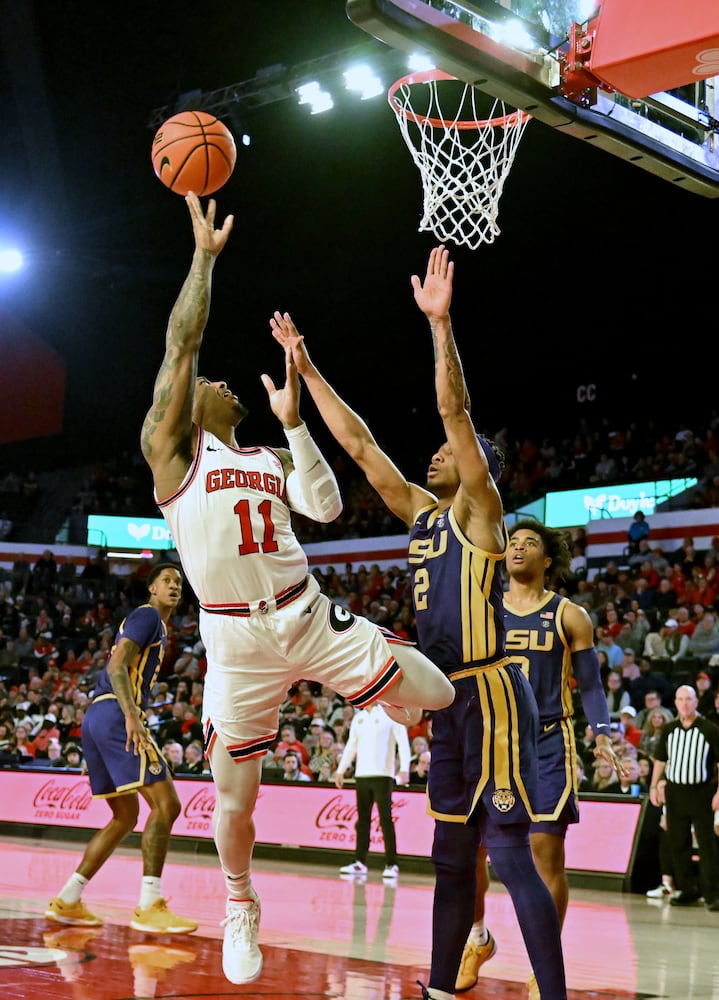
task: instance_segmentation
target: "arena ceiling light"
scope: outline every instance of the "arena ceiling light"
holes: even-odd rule
[[[361,100],[366,100],[385,93],[385,87],[382,81],[368,65],[363,64],[352,67],[344,72],[345,85],[348,90],[359,92]]]
[[[299,105],[308,104],[312,115],[321,113],[330,110],[335,106],[332,97],[329,92],[322,89],[320,84],[316,81],[311,81],[295,88],[295,92],[299,95]]]
[[[23,257],[20,251],[14,248],[4,248],[0,247],[0,273],[13,273],[19,270],[23,264]]]

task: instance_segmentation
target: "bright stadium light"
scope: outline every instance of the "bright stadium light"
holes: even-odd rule
[[[354,90],[360,93],[361,100],[366,100],[384,93],[385,89],[383,84],[379,77],[366,65],[358,65],[344,72],[345,85],[348,90]]]
[[[14,248],[0,248],[0,273],[13,273],[19,270],[23,264],[23,258],[21,252]]]
[[[326,91],[322,90],[320,85],[317,81],[313,81],[295,88],[300,99],[298,103],[310,105],[310,110],[312,115],[328,111],[334,107],[334,103],[330,94]]]
[[[430,57],[423,53],[411,53],[408,58],[407,63],[408,68],[413,72],[421,72],[436,68],[434,61]]]
[[[537,47],[537,43],[529,33],[524,25],[517,21],[510,20],[506,22],[496,25],[492,36],[497,40],[512,47],[525,51],[530,52]]]

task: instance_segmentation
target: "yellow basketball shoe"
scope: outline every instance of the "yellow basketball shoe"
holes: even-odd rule
[[[50,901],[45,912],[45,917],[57,923],[75,926],[95,927],[102,926],[103,920],[89,911],[81,899],[73,903],[66,903],[60,897],[56,897]]]
[[[455,992],[462,992],[473,988],[477,982],[480,967],[494,955],[497,949],[495,940],[489,931],[487,931],[487,942],[481,945],[475,944],[471,941],[467,941],[465,945],[455,987]]]
[[[134,911],[130,926],[134,930],[147,933],[166,934],[181,934],[190,933],[196,930],[198,926],[197,922],[179,916],[170,911],[164,897],[156,900],[149,907],[142,909],[138,906]]]

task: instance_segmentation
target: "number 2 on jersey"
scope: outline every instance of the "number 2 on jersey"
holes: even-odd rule
[[[416,571],[414,575],[413,588],[414,605],[416,611],[426,610],[428,606],[428,594],[430,583],[428,570],[423,568]]]

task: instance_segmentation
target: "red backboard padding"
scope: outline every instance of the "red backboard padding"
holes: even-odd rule
[[[59,434],[62,430],[65,393],[65,363],[55,350],[9,315],[2,313],[0,317],[0,444],[4,444]]]
[[[691,83],[712,76],[719,76],[719,0],[602,0],[589,68],[595,76],[621,94],[638,98]]]

